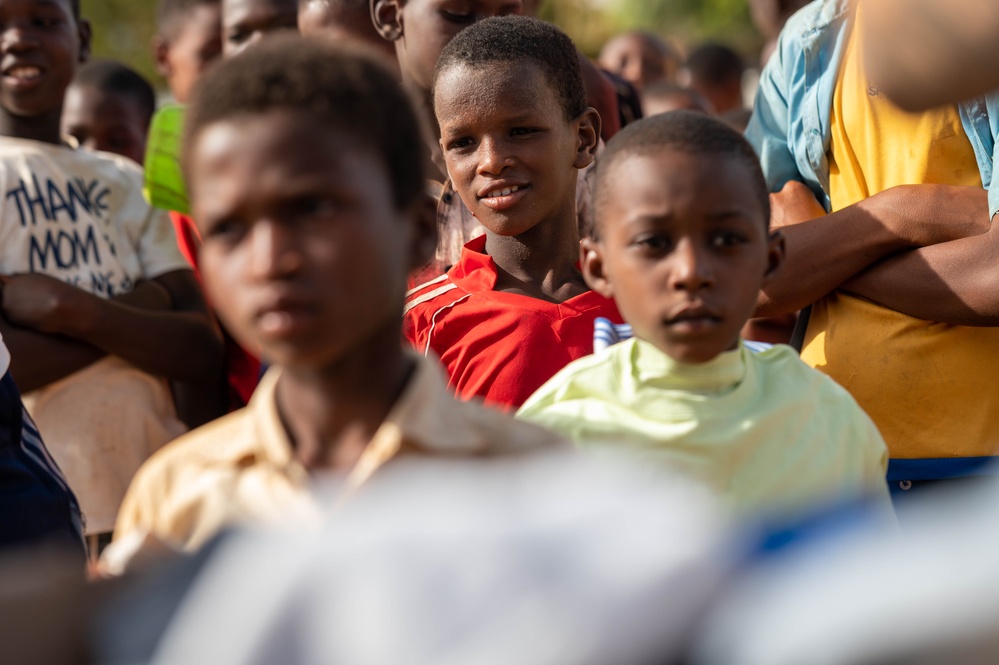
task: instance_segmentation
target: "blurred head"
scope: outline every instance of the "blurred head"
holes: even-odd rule
[[[207,66],[221,55],[221,9],[220,0],[161,0],[157,18],[157,28],[153,43],[154,55],[158,71],[166,80],[174,99],[181,103],[186,103],[194,83]]]
[[[783,260],[783,238],[778,234],[769,234],[769,195],[755,151],[741,136],[723,123],[701,113],[677,111],[641,120],[626,127],[609,142],[596,167],[593,195],[595,226],[593,238],[583,239],[583,273],[592,290],[614,299],[624,319],[632,325],[636,336],[648,341],[677,361],[703,364],[737,345],[741,328],[754,311],[760,288],[777,274]]]
[[[685,66],[689,87],[697,91],[709,100],[717,113],[743,108],[742,89],[742,78],[745,67],[740,55],[730,48],[721,44],[709,43],[698,47],[690,53]]]
[[[302,35],[308,37],[327,37],[338,42],[342,40],[356,40],[366,43],[385,54],[391,62],[395,63],[395,46],[383,39],[376,29],[372,20],[369,0],[299,0],[298,9],[298,27]]]
[[[436,243],[433,204],[423,193],[423,152],[415,112],[391,73],[367,55],[300,38],[277,37],[211,69],[197,86],[186,120],[183,162],[194,215],[204,242],[198,259],[205,288],[227,327],[239,341],[281,366],[318,369],[337,363],[379,333],[400,329],[407,274],[430,260]]]
[[[141,164],[144,159],[146,138],[150,122],[155,109],[155,93],[150,83],[135,71],[121,63],[111,60],[98,60],[83,66],[67,91],[62,116],[62,133],[75,138],[81,147],[92,150],[99,150],[126,156]]]
[[[674,50],[659,37],[647,32],[630,32],[619,35],[606,43],[599,54],[598,61],[600,66],[620,76],[640,88],[659,81],[675,83],[680,60]]]
[[[671,111],[680,110],[698,111],[710,115],[714,112],[712,105],[706,98],[697,91],[672,84],[663,82],[659,82],[646,87],[641,93],[643,113],[646,118]]]
[[[0,80],[0,105],[4,113],[21,120],[38,118],[57,129],[65,93],[76,73],[77,67],[88,59],[90,47],[90,24],[79,16],[79,4],[77,0],[0,0],[0,57],[3,76]]]
[[[512,16],[484,20],[462,31],[442,52],[434,75],[433,103],[441,135],[440,143],[452,183],[465,204],[489,232],[503,236],[517,236],[552,218],[569,219],[575,229],[575,192],[578,169],[591,164],[601,124],[595,111],[587,106],[577,53],[572,41],[555,26],[533,18]]]
[[[465,28],[485,18],[523,13],[523,0],[372,0],[372,18],[378,31],[384,39],[394,43],[403,80],[428,93],[431,88],[435,65],[443,49],[456,34]]]
[[[222,27],[223,53],[225,57],[232,57],[269,35],[286,31],[298,31],[298,0],[222,0]]]

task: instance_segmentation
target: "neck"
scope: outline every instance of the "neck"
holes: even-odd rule
[[[0,112],[0,136],[28,139],[55,144],[62,143],[60,128],[61,107],[40,115],[28,118],[17,116],[7,112]]]
[[[528,231],[517,236],[500,236],[486,230],[485,252],[495,261],[500,276],[496,286],[497,290],[521,291],[533,296],[560,302],[588,290],[577,267],[579,259],[579,240],[574,201],[557,217],[540,223]]]
[[[293,443],[295,458],[308,469],[351,469],[368,443],[384,421],[403,390],[414,368],[413,361],[404,354],[400,340],[400,328],[397,320],[364,341],[363,345],[345,354],[344,358],[330,366],[318,367],[284,368],[277,387],[277,402],[279,413]]]

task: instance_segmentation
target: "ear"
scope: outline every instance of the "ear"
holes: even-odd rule
[[[90,21],[81,17],[77,22],[78,34],[80,44],[78,62],[82,64],[87,62],[90,58],[91,53],[92,33],[92,27]]]
[[[437,219],[437,201],[427,193],[420,196],[413,206],[414,225],[410,247],[409,270],[411,272],[424,268],[434,259],[438,240]]]
[[[576,119],[578,136],[578,144],[576,156],[573,166],[578,169],[586,168],[593,162],[601,131],[601,120],[597,111],[591,107],[587,107],[580,116]]]
[[[171,70],[169,62],[169,46],[166,40],[161,36],[155,36],[152,41],[152,48],[155,67],[158,74],[165,78],[169,78],[171,74]]]
[[[590,289],[606,298],[613,298],[613,286],[605,273],[604,267],[603,248],[601,241],[587,237],[580,240],[580,264],[584,279]]]
[[[785,239],[782,233],[778,230],[774,230],[769,234],[768,243],[768,256],[767,269],[764,275],[763,288],[770,284],[778,277],[782,270],[786,258]]]
[[[385,40],[393,42],[399,39],[403,34],[402,11],[405,0],[370,0],[370,10],[372,21],[377,31]]]

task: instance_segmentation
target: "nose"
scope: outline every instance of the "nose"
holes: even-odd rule
[[[37,42],[32,31],[28,29],[22,24],[13,22],[7,24],[0,33],[0,48],[5,52],[18,52],[37,47]]]
[[[251,231],[250,244],[250,267],[254,278],[261,281],[285,279],[297,273],[304,265],[301,249],[292,230],[283,225],[270,220],[265,220],[255,223]]]
[[[511,164],[511,159],[503,146],[501,141],[488,137],[481,140],[479,151],[479,161],[478,170],[480,174],[491,175],[499,175],[505,168]]]
[[[683,239],[678,244],[673,253],[672,280],[673,289],[697,293],[714,285],[715,281],[714,269],[706,248],[700,246],[695,242],[689,239]]]

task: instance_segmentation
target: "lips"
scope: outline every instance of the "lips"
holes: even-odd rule
[[[9,87],[21,89],[33,87],[41,81],[43,76],[43,71],[41,67],[31,64],[16,63],[2,68],[2,74],[5,84]]]
[[[681,309],[665,320],[664,323],[675,331],[684,333],[693,334],[706,331],[715,327],[722,322],[722,317],[714,310],[704,305],[692,305]]]
[[[482,204],[495,210],[504,210],[510,208],[522,199],[529,187],[527,183],[511,181],[501,181],[492,183],[478,191],[477,197]]]
[[[280,296],[267,301],[255,311],[254,320],[257,328],[265,337],[276,338],[284,338],[297,336],[309,328],[317,317],[317,310],[308,300],[284,296]]]

